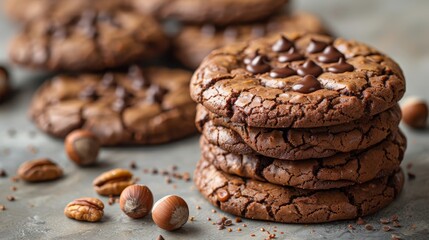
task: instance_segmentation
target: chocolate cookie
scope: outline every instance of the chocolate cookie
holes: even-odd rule
[[[31,117],[40,129],[54,136],[63,138],[70,132],[76,129],[88,129],[99,137],[103,145],[134,144],[157,144],[179,139],[194,133],[196,129],[193,121],[195,116],[195,105],[189,96],[189,81],[192,74],[184,70],[174,69],[156,68],[142,69],[136,66],[132,66],[127,73],[85,74],[74,76],[62,75],[44,83],[34,96],[29,112]]]
[[[352,219],[371,214],[385,207],[394,200],[402,190],[404,178],[401,170],[390,176],[381,178],[365,183],[339,189],[321,190],[306,190],[280,186],[274,184],[241,178],[221,172],[204,160],[200,160],[194,175],[194,180],[199,191],[214,205],[226,212],[239,216],[254,219],[288,223],[319,223],[339,220]]]
[[[10,58],[16,63],[28,67],[59,71],[92,71],[121,66],[143,59],[152,58],[166,49],[167,41],[161,28],[155,20],[150,17],[128,10],[117,9],[110,11],[99,11],[87,10],[71,17],[57,19],[46,17],[39,18],[28,23],[23,30],[12,42],[10,49]]]
[[[255,127],[280,128],[308,128],[337,125],[378,114],[394,106],[403,96],[405,89],[405,80],[401,69],[392,59],[372,48],[359,42],[306,33],[285,33],[244,43],[233,44],[214,51],[206,58],[194,75],[191,82],[191,95],[194,100],[202,104],[210,111],[222,116],[231,118],[233,122],[246,124]]]
[[[320,19],[313,15],[308,13],[297,13],[292,15],[281,15],[273,17],[264,22],[237,25],[233,25],[226,27],[218,27],[208,24],[203,26],[193,25],[185,25],[173,41],[176,57],[185,65],[191,68],[197,68],[203,59],[213,50],[235,42],[246,41],[278,32],[289,31],[299,31],[319,33],[327,33]]]
[[[172,18],[182,21],[196,23],[210,23],[218,25],[224,25],[254,21],[263,19],[282,9],[288,0],[208,0],[131,0],[133,5],[142,12],[151,14],[161,19]]]
[[[265,128],[249,127],[241,123],[234,123],[228,118],[217,115],[209,112],[200,104],[197,109],[197,126],[203,131],[205,136],[210,132],[215,131],[208,129],[217,126],[222,126],[223,128],[216,128],[216,131],[227,131],[226,128],[232,130],[238,134],[241,140],[232,140],[238,142],[243,142],[252,148],[257,153],[265,156],[290,160],[296,160],[312,158],[319,158],[331,156],[339,152],[347,152],[365,149],[380,142],[390,134],[397,131],[401,116],[401,111],[398,105],[379,114],[375,115],[368,119],[360,119],[345,124],[326,127],[296,129],[296,128],[287,129]],[[204,126],[207,122],[211,122],[208,126]],[[238,138],[235,134],[230,138]],[[232,134],[226,133],[222,135],[230,135]],[[210,135],[208,138],[213,139]]]
[[[121,0],[48,0],[5,0],[5,13],[11,17],[12,19],[24,22],[28,22],[41,17],[60,18],[68,17],[74,15],[87,9],[110,10],[120,7],[125,7],[125,1]]]
[[[390,175],[398,168],[402,160],[406,146],[406,140],[402,133],[397,131],[380,143],[363,151],[356,151],[348,153],[342,153],[330,157],[317,159],[310,159],[299,161],[288,161],[260,156],[261,155],[241,155],[228,152],[217,146],[209,143],[203,135],[200,144],[203,159],[207,161],[219,170],[226,173],[256,180],[269,182],[274,184],[306,189],[323,189],[338,188],[366,182],[378,178]]]

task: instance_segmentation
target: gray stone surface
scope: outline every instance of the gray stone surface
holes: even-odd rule
[[[0,204],[4,204],[8,210],[0,212],[0,239],[155,239],[160,233],[167,239],[264,239],[268,233],[259,231],[261,227],[271,231],[277,228],[278,239],[390,239],[392,233],[398,234],[405,239],[427,239],[429,234],[429,131],[415,132],[404,129],[409,141],[409,146],[403,166],[412,163],[411,171],[417,176],[415,180],[407,181],[403,192],[397,201],[379,213],[364,219],[375,226],[375,231],[367,231],[361,226],[355,225],[356,230],[348,230],[347,225],[355,222],[349,221],[325,224],[307,225],[276,224],[258,221],[244,220],[248,227],[243,227],[239,224],[232,225],[233,232],[220,231],[207,220],[207,216],[217,221],[223,215],[220,211],[212,213],[213,208],[200,196],[191,183],[174,180],[174,184],[167,185],[161,175],[143,174],[142,168],[153,168],[164,169],[174,164],[179,165],[179,172],[192,172],[199,157],[198,139],[195,137],[171,144],[147,147],[108,148],[101,151],[99,166],[90,168],[78,168],[66,158],[61,141],[50,138],[39,132],[27,118],[26,111],[33,92],[48,75],[14,68],[13,77],[15,92],[14,97],[0,106],[0,168],[6,169],[11,178],[21,162],[38,157],[50,157],[61,165],[65,170],[65,177],[56,182],[36,184],[14,183],[7,178],[0,178]],[[407,96],[415,95],[429,99],[428,91],[429,85],[427,78],[429,74],[429,19],[427,15],[429,1],[421,0],[390,0],[368,1],[342,0],[300,0],[295,3],[296,8],[310,11],[320,14],[338,35],[366,42],[388,53],[401,64],[407,77],[408,85]],[[93,224],[74,221],[63,216],[63,209],[67,203],[77,197],[86,196],[98,197],[91,187],[92,179],[103,171],[118,167],[128,168],[130,161],[136,161],[140,169],[133,172],[140,178],[140,182],[148,185],[152,190],[156,200],[167,194],[176,194],[185,198],[189,205],[191,214],[195,219],[180,230],[172,233],[166,232],[156,227],[149,216],[141,220],[131,220],[120,211],[118,204],[109,207],[106,198],[100,198],[106,203],[105,216],[101,222]],[[0,63],[7,63],[7,43],[17,26],[7,21],[2,13],[0,17]],[[400,216],[402,227],[387,233],[382,231],[378,219],[395,213]],[[8,202],[5,197],[12,194],[17,198],[16,202]],[[10,186],[15,186],[19,189],[15,192],[10,191]],[[32,153],[31,148],[38,149],[37,153]],[[17,131],[14,135],[9,134],[11,130]],[[201,210],[196,209],[197,205],[201,206]],[[243,231],[237,232],[239,226]],[[172,188],[177,183],[177,189]],[[256,236],[250,237],[253,232]]]

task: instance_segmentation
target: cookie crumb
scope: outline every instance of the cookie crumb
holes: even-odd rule
[[[399,235],[395,234],[392,234],[391,236],[391,240],[401,240],[402,239]]]
[[[399,216],[396,214],[395,214],[391,216],[391,221],[399,221]]]
[[[262,232],[265,232],[265,229],[264,228],[260,228],[261,233]]]
[[[157,175],[158,173],[158,169],[157,168],[153,168],[152,170],[152,174]]]
[[[249,235],[252,237],[253,237],[257,236],[254,234]]]
[[[194,216],[190,216],[189,219],[189,221],[192,221],[190,222],[195,221],[195,217]]]
[[[384,226],[383,226],[382,230],[385,232],[387,232],[391,230],[391,227],[386,225]]]
[[[355,230],[355,228],[352,224],[348,224],[347,228],[348,226],[348,229],[352,230]]]
[[[370,231],[374,230],[374,227],[370,224],[366,224],[365,227],[366,230]]]
[[[416,177],[416,175],[410,172],[407,172],[408,179],[410,180],[414,180]]]
[[[401,224],[397,221],[393,221],[392,225],[394,226],[392,227],[399,228],[401,227]]]
[[[379,220],[381,224],[389,224],[390,222],[391,221],[387,218],[382,218]]]
[[[216,213],[217,211],[214,209],[212,209],[212,213]]]
[[[232,228],[228,228],[228,232],[232,232]]]
[[[130,168],[133,169],[137,169],[137,165],[135,161],[132,161],[130,164]]]
[[[226,226],[230,226],[233,225],[232,220],[228,219],[224,221],[224,225]]]
[[[207,221],[211,221],[211,218],[209,217],[208,216]]]
[[[412,168],[413,166],[413,164],[412,163],[408,163],[406,166],[407,171],[408,170]]]
[[[6,209],[6,208],[4,205],[0,205],[0,211],[5,211]]]
[[[356,222],[357,225],[362,225],[366,224],[366,221],[364,220],[360,217],[359,217]]]
[[[8,195],[6,199],[9,201],[15,201],[16,200],[14,196],[10,195],[9,196]]]
[[[197,210],[200,210],[201,208],[198,204],[196,207]]]
[[[160,234],[157,238],[157,240],[165,240],[163,236],[161,235]]]
[[[242,219],[240,217],[236,217],[235,220],[236,223],[238,223],[242,222]]]
[[[237,228],[237,231],[240,232],[241,232],[241,228]]]
[[[10,190],[11,188],[11,191],[17,191],[17,187],[15,186],[11,186]]]
[[[3,177],[7,177],[7,173],[4,169],[0,169],[0,177],[5,178]]]

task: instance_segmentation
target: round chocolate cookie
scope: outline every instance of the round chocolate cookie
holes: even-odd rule
[[[76,76],[70,76],[62,75],[44,83],[34,96],[29,112],[31,117],[40,129],[54,136],[63,138],[70,132],[76,129],[88,129],[98,136],[103,145],[134,144],[155,144],[167,142],[185,137],[196,132],[194,123],[195,113],[195,105],[189,96],[189,81],[192,73],[177,69],[155,68],[142,69],[136,66],[132,66],[127,73],[107,73],[103,75],[89,74],[84,74]]]
[[[29,22],[12,42],[10,49],[10,58],[16,63],[28,67],[59,71],[92,71],[121,66],[137,61],[154,57],[166,49],[167,41],[159,24],[151,17],[127,10],[116,9],[111,11],[99,11],[87,10],[66,18],[55,18],[43,17]]]
[[[192,78],[191,85],[191,95],[194,100],[202,104],[210,111],[222,116],[231,118],[231,122],[242,123],[255,127],[278,128],[310,128],[337,125],[378,114],[394,106],[403,96],[405,89],[405,80],[401,69],[392,59],[372,48],[359,42],[308,33],[283,33],[245,43],[238,43],[213,51],[203,62]]]
[[[246,41],[278,32],[289,31],[299,31],[319,33],[327,33],[320,19],[313,15],[308,13],[296,13],[292,15],[281,15],[273,17],[264,22],[237,25],[233,25],[226,27],[218,27],[208,24],[203,26],[191,25],[185,25],[173,41],[176,57],[185,65],[191,68],[197,68],[203,59],[213,50],[235,42]]]
[[[250,127],[240,123],[234,123],[228,118],[211,113],[205,109],[202,105],[198,105],[197,110],[197,125],[211,141],[216,144],[220,141],[213,142],[214,136],[207,136],[211,132],[217,131],[226,132],[221,135],[231,135],[235,139],[239,138],[241,140],[232,140],[235,142],[243,142],[259,154],[270,157],[291,160],[328,157],[340,152],[347,152],[365,149],[378,143],[384,139],[390,134],[397,131],[401,116],[401,111],[398,104],[391,108],[368,119],[361,119],[340,125],[326,127],[310,128],[291,128],[287,129],[273,128],[264,128]],[[230,134],[229,130],[233,130],[236,134]],[[224,143],[219,146],[223,147]]]
[[[41,17],[60,18],[68,17],[74,15],[87,9],[110,10],[125,6],[126,1],[120,0],[5,0],[5,13],[11,17],[12,19],[24,22],[28,22]]]
[[[250,22],[251,21],[260,20],[269,16],[276,12],[280,11],[287,2],[287,0],[204,0],[131,0],[132,5],[137,9],[145,13],[151,14],[156,17],[161,19],[174,18],[181,21],[195,23],[210,23],[218,25],[226,25],[236,23]]]
[[[348,153],[342,153],[330,157],[318,159],[310,159],[299,161],[288,161],[260,156],[261,155],[241,155],[228,152],[217,146],[209,143],[204,136],[201,137],[200,144],[203,159],[209,162],[220,171],[238,176],[280,185],[288,186],[305,189],[325,189],[338,188],[366,182],[378,178],[390,175],[398,168],[402,160],[406,146],[406,140],[402,133],[397,131],[380,143],[363,151],[356,151]]]
[[[246,179],[227,174],[217,169],[204,160],[200,160],[194,175],[194,180],[199,191],[214,205],[224,211],[234,215],[253,219],[287,223],[319,223],[350,219],[372,214],[385,207],[395,199],[402,190],[404,179],[403,173],[399,170],[391,176],[381,178],[365,183],[339,189],[321,190],[307,190],[285,187],[269,183]]]

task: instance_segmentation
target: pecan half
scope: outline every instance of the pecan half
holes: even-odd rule
[[[130,171],[123,169],[115,169],[104,173],[97,177],[93,182],[94,187],[96,192],[101,195],[107,196],[112,195],[120,195],[123,190],[128,186],[129,186],[135,183],[132,179],[133,175]]]
[[[64,210],[64,214],[68,217],[80,221],[97,222],[103,217],[104,213],[103,208],[104,210],[104,205],[102,201],[96,198],[79,198],[69,203]]]
[[[60,178],[63,174],[62,170],[57,164],[46,158],[37,159],[24,162],[18,169],[17,173],[21,179],[30,182],[38,182],[54,180]]]

